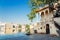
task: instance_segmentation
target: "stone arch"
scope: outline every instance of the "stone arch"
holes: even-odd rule
[[[46,34],[50,34],[49,24],[46,24]]]
[[[45,11],[46,16],[48,16],[48,10]]]
[[[44,17],[44,12],[41,12],[41,17]]]

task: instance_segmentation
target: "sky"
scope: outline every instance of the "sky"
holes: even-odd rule
[[[11,23],[15,23],[26,24],[31,22],[28,20],[27,13],[28,15],[31,11],[30,6],[29,8],[28,0],[0,0],[0,22],[6,22]],[[37,22],[37,18],[35,18],[33,22]]]

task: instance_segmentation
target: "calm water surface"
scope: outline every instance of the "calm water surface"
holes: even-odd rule
[[[58,37],[51,37],[50,35],[42,34],[36,34],[28,36],[22,33],[18,34],[16,34],[12,35],[14,34],[10,35],[2,35],[4,36],[0,35],[0,40],[60,40],[60,36]]]

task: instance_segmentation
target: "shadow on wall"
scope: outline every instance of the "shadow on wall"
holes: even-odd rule
[[[55,26],[60,30],[60,25],[58,25],[58,24],[55,20],[54,22]]]

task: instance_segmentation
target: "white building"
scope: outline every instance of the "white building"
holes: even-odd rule
[[[26,33],[26,29],[25,31],[26,28],[26,25],[24,24],[23,23],[21,31],[22,33]]]
[[[3,34],[5,34],[5,23],[0,23],[0,35]]]

